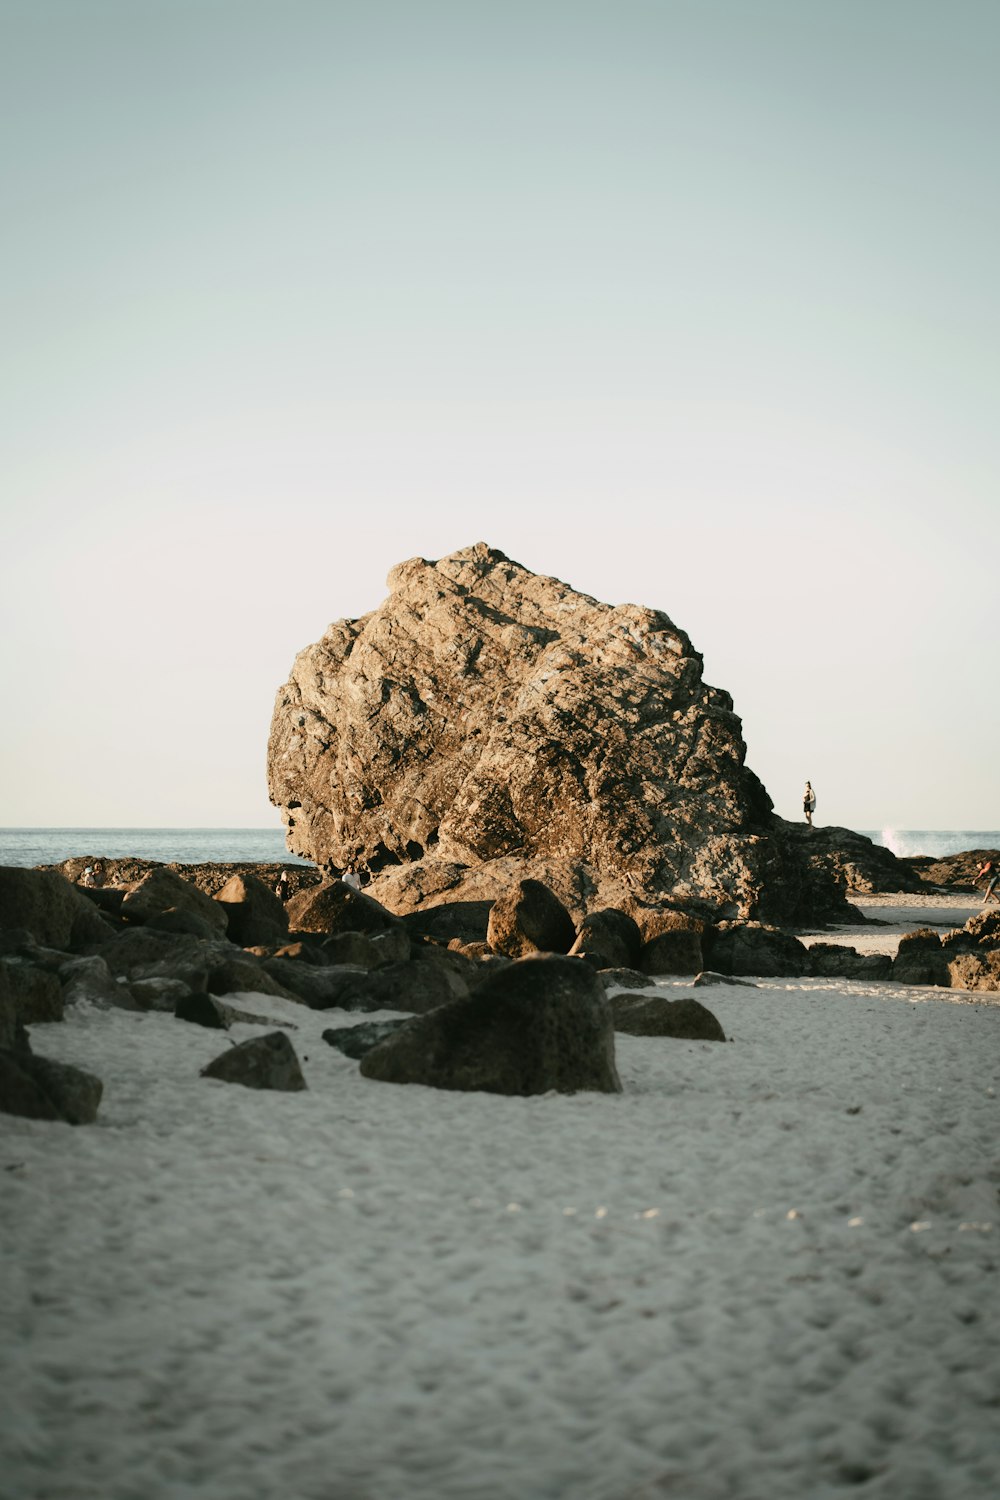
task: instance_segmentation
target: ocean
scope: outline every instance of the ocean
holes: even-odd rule
[[[284,829],[147,828],[0,828],[0,865],[25,867],[58,863],[74,855],[101,858],[139,857],[168,863],[235,862],[274,862],[308,865],[307,861],[286,851]],[[938,858],[971,849],[1000,849],[1000,830],[882,830],[859,830],[897,855],[926,855]]]
[[[287,852],[284,829],[155,828],[0,828],[0,865],[24,867],[59,863],[70,857],[84,855],[102,859],[132,856],[167,863],[238,862],[273,862],[304,865],[311,863]]]

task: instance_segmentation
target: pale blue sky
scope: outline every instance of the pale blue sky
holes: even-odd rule
[[[378,606],[389,567],[414,553],[435,557],[480,539],[611,603],[628,599],[666,609],[704,653],[707,679],[733,692],[753,765],[783,814],[797,816],[805,776],[819,788],[818,820],[860,827],[998,827],[995,758],[1000,742],[996,681],[1000,350],[997,283],[1000,6],[975,0],[724,0],[342,3],[331,0],[0,0],[4,236],[0,242],[3,699],[0,824],[267,825],[264,754],[273,698],[295,655],[334,619]]]

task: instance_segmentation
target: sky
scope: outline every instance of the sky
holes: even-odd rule
[[[990,0],[394,0],[0,0],[0,173],[6,224],[0,244],[0,503],[3,521],[0,824],[19,826],[281,826],[266,794],[266,746],[273,701],[297,654],[333,621],[379,607],[390,567],[409,556],[439,557],[480,540],[607,602],[663,608],[704,653],[706,680],[733,693],[752,765],[783,815],[799,818],[805,777],[818,789],[817,822],[867,828],[998,828],[996,655],[1000,354],[997,278],[1000,9]]]

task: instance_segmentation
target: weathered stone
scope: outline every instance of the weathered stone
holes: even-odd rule
[[[0,959],[0,1004],[10,1008],[10,1012],[19,1023],[27,1025],[62,1021],[64,1013],[64,1005],[61,985],[56,975],[25,958],[8,956]]]
[[[575,940],[569,951],[571,955],[586,954],[589,960],[601,960],[595,965],[599,968],[630,967],[636,963],[642,944],[642,937],[635,919],[619,909],[609,908],[588,913],[577,926]]]
[[[231,1022],[231,1015],[228,1008],[214,996],[202,991],[185,994],[177,1000],[174,1010],[175,1018],[211,1029],[229,1029]]]
[[[190,987],[181,980],[161,977],[128,981],[128,987],[138,1010],[174,1013],[177,1001],[190,992]]]
[[[295,1051],[288,1037],[280,1030],[263,1036],[250,1039],[222,1053],[200,1071],[202,1076],[257,1089],[292,1091],[304,1090],[307,1086]]]
[[[286,907],[290,929],[297,933],[320,933],[326,935],[349,931],[370,934],[391,929],[399,924],[399,919],[372,897],[335,880],[304,891],[290,900]]]
[[[95,1119],[103,1090],[101,1080],[83,1070],[23,1051],[0,1052],[0,1111],[35,1119],[60,1120],[73,1125],[91,1123]]]
[[[693,1040],[726,1041],[723,1028],[713,1013],[693,998],[686,997],[670,1000],[663,996],[625,993],[616,995],[611,1000],[615,1030],[638,1036],[659,1036]]]
[[[892,979],[897,982],[914,985],[949,986],[950,980],[947,963],[941,945],[940,934],[930,929],[920,929],[902,936],[892,966]]]
[[[525,879],[496,900],[490,912],[486,940],[493,951],[515,958],[524,957],[534,952],[567,954],[575,941],[576,933],[572,918],[554,893],[537,880]]]
[[[112,974],[106,960],[96,955],[73,958],[66,962],[59,971],[59,978],[62,984],[62,996],[64,1004],[70,1006],[86,1002],[104,1008],[113,1007],[129,1009],[136,1009],[135,1001],[128,986],[120,983]]]
[[[638,958],[638,966],[641,972],[651,975],[694,974],[700,971],[703,965],[702,934],[695,928],[679,927],[663,931],[642,945]]]
[[[606,989],[619,988],[633,989],[650,988],[655,987],[655,980],[649,976],[631,968],[608,968],[599,970],[599,976]]]
[[[425,940],[412,945],[409,961],[418,964],[430,964],[443,971],[448,978],[454,999],[460,997],[476,987],[486,972],[480,959],[471,957],[452,948],[430,941]]]
[[[249,874],[235,874],[213,898],[225,909],[227,920],[227,932],[230,940],[244,947],[262,944],[280,943],[286,939],[289,925],[285,906],[272,889],[257,877]]]
[[[707,929],[701,940],[705,961],[712,967],[724,973],[765,977],[796,977],[805,974],[808,968],[808,951],[798,939],[762,924],[722,923],[717,928]]]
[[[887,892],[918,892],[926,888],[907,862],[896,857],[889,849],[875,843],[866,836],[844,827],[808,825],[781,821],[781,836],[792,854],[802,862],[811,883],[826,879],[832,887],[860,894]]]
[[[1000,991],[1000,947],[973,953],[959,953],[947,959],[947,971],[950,987],[973,991]]]
[[[922,885],[958,891],[974,891],[978,889],[975,882],[978,870],[989,860],[1000,866],[1000,850],[977,849],[959,852],[939,859],[926,856],[906,856],[901,859],[901,863],[914,874]]]
[[[94,906],[62,875],[52,870],[37,870],[14,867],[0,867],[0,927],[27,930],[37,943],[59,949],[67,949],[89,941],[98,941],[109,935],[108,925]]]
[[[171,909],[164,912],[154,914],[148,918],[145,925],[150,929],[170,934],[191,936],[205,940],[214,940],[221,935],[216,925],[209,923],[202,914],[187,910]]]
[[[321,1010],[334,1008],[370,1010],[379,1008],[377,1003],[367,1004],[364,998],[367,972],[347,966],[315,966],[296,960],[276,958],[264,960],[262,966],[294,998],[313,1009]]]
[[[327,1009],[334,1007],[351,1011],[401,1010],[416,1014],[422,1014],[469,992],[469,987],[454,972],[432,963],[413,961],[391,965],[372,971],[340,971],[353,976],[349,982],[343,983],[322,1002],[309,1001],[313,1008]]]
[[[376,1045],[402,1027],[411,1024],[409,1019],[403,1018],[369,1022],[340,1028],[331,1028],[324,1031],[321,1038],[328,1044],[353,1059],[360,1059]]]
[[[361,1060],[361,1072],[367,1077],[396,1083],[419,1083],[443,1089],[472,1090],[518,1095],[585,1090],[620,1092],[621,1086],[615,1065],[612,1014],[601,984],[593,970],[568,958],[544,957],[524,960],[490,972],[469,998],[452,1001],[418,1018],[371,1049]]]
[[[709,888],[717,905],[738,907],[760,889],[750,831],[769,818],[771,803],[744,764],[744,746],[730,696],[703,683],[701,656],[661,610],[602,604],[553,579],[538,577],[481,543],[433,564],[415,558],[390,573],[391,596],[381,609],[357,621],[338,621],[319,644],[299,654],[290,682],[278,693],[269,752],[271,800],[283,808],[292,849],[341,866],[360,855],[373,871],[395,861],[432,860],[473,865],[514,854],[530,867],[537,859],[587,866],[607,905],[623,906],[630,886],[651,891]],[[521,874],[545,880],[534,868]]]
[[[419,870],[415,867],[397,868],[388,872],[402,884],[409,872],[414,875],[414,889],[404,893],[398,905],[389,893],[386,898],[394,909],[407,912],[403,919],[407,931],[414,937],[426,937],[438,942],[485,943],[490,912],[494,896],[485,899],[445,902],[420,906],[415,910],[408,909],[414,900],[432,900],[434,892],[428,897],[419,882]],[[446,865],[443,870],[458,879],[463,867]]]
[[[379,967],[382,963],[394,961],[392,957],[386,957],[385,953],[377,948],[372,938],[360,932],[345,932],[333,935],[323,940],[323,952],[328,962],[334,965],[345,965],[366,970],[370,970]],[[409,947],[409,938],[404,937],[407,957]]]
[[[223,995],[239,992],[248,992],[264,994],[286,999],[296,999],[297,995],[269,973],[262,963],[240,952],[222,960],[210,969],[205,988],[212,995]]]
[[[639,932],[641,943],[650,943],[662,935],[683,932],[701,935],[706,929],[706,922],[693,914],[676,908],[664,907],[651,908],[637,905],[632,912]]]
[[[861,955],[853,947],[838,944],[814,943],[808,947],[809,960],[808,973],[814,977],[839,977],[854,980],[886,980],[892,978],[892,958],[884,954]]]
[[[183,878],[170,869],[159,867],[149,871],[124,898],[121,908],[122,915],[132,922],[145,923],[168,912],[184,913],[202,920],[210,934],[220,937],[226,934],[227,920],[225,910],[202,891],[191,881]]]

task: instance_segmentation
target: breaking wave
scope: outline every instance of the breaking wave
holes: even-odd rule
[[[924,855],[935,858],[942,858],[968,850],[991,849],[1000,849],[1000,830],[899,830],[890,828],[877,831],[864,831],[873,842],[883,846],[899,857]]]

